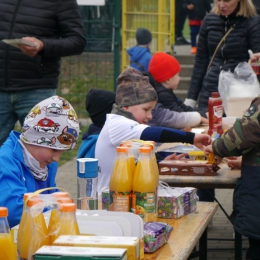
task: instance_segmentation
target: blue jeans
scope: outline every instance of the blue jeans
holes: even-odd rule
[[[196,45],[197,41],[197,35],[199,34],[200,30],[201,27],[199,26],[190,26],[190,31],[191,41],[191,45],[192,47],[196,47],[197,43]]]
[[[0,91],[0,102],[1,106],[0,111],[0,146],[3,144],[9,135],[9,134],[14,127],[16,122],[19,120],[20,124],[23,125],[24,120],[27,115],[34,106],[41,101],[56,94],[56,89],[50,88],[46,89],[37,89],[20,91],[16,91],[6,92]]]

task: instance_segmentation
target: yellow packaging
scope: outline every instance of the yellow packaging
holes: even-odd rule
[[[188,153],[190,160],[199,160],[204,161],[206,159],[205,155],[203,151],[192,151],[188,152]]]
[[[87,247],[91,247],[114,248],[123,248],[127,249],[127,259],[130,260],[140,260],[140,241],[138,237],[126,237],[106,236],[60,236],[54,241],[53,245],[58,246],[68,246]]]

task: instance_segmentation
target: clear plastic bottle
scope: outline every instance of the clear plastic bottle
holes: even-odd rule
[[[28,200],[27,205],[27,215],[25,219],[24,225],[23,234],[27,234],[22,236],[19,244],[20,256],[19,254],[20,259],[31,259],[32,255],[41,247],[45,245],[50,245],[50,241],[46,224],[42,211],[42,207],[40,204],[42,201],[38,198],[33,198]]]
[[[155,214],[156,194],[156,189],[158,184],[158,180],[154,172],[152,159],[151,156],[151,147],[140,147],[139,152],[139,157],[133,180],[133,184],[132,207],[132,212],[139,215],[147,222],[149,214],[153,218]]]
[[[7,260],[15,260],[17,259],[17,255],[13,239],[10,233],[10,230],[7,218],[8,214],[8,209],[5,207],[0,207],[0,259]]]
[[[77,169],[77,207],[78,209],[87,210],[97,210],[98,208],[98,194],[97,190],[98,180],[98,159],[94,158],[81,158],[77,159],[78,164]]]
[[[58,230],[57,234],[53,235],[53,241],[54,241],[61,235],[78,235],[80,234],[77,221],[76,218],[76,207],[75,203],[60,203],[59,206],[60,214],[59,221],[57,224]]]
[[[19,256],[20,254],[20,249],[22,238],[23,240],[23,235],[25,231],[25,225],[26,219],[28,216],[28,208],[27,203],[23,210],[19,226],[17,237],[17,252]],[[39,194],[27,193],[25,193],[23,198],[24,202],[25,203],[28,198],[31,197],[31,199],[37,199],[39,198]]]
[[[51,210],[51,213],[48,228],[48,234],[50,237],[50,242],[52,245],[55,239],[56,239],[55,235],[57,235],[58,231],[58,225],[60,218],[60,211],[58,205],[58,204]],[[73,199],[69,197],[58,197],[57,199],[56,197],[57,203],[72,203],[73,203]],[[55,196],[57,195],[52,194]]]
[[[131,201],[132,181],[132,175],[128,155],[128,147],[117,147],[117,153],[112,173],[110,180],[109,191],[110,189],[110,211],[120,211],[129,212],[130,210]]]
[[[208,133],[211,137],[214,132],[215,132],[221,135],[223,132],[222,123],[223,109],[222,100],[218,92],[213,92],[212,91],[211,96],[208,101],[208,110],[209,126]]]

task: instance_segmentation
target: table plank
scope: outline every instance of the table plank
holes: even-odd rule
[[[146,253],[144,259],[145,260],[155,260],[153,259],[161,260],[165,260],[169,259],[172,260],[183,260],[187,259],[196,245],[205,230],[209,224],[210,221],[214,215],[218,207],[217,203],[209,202],[198,202],[198,211],[187,215],[179,219],[167,219],[157,218],[157,222],[165,222],[172,226],[173,230],[167,243],[155,252],[151,254]]]

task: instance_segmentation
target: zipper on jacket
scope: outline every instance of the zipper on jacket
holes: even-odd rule
[[[5,88],[7,91],[8,87],[8,83],[9,85],[8,78],[8,70],[9,54],[9,50],[10,46],[9,45],[6,47],[5,58],[4,56],[5,62],[4,76],[5,78]],[[12,34],[14,25],[14,21],[16,17],[20,4],[22,0],[17,0],[16,6],[15,7],[15,11],[13,15],[10,28],[8,36],[8,38],[9,40]]]
[[[224,59],[223,49],[224,50],[225,45],[225,41],[224,39],[223,46],[221,48],[221,54]],[[228,30],[227,26],[227,22],[229,21],[225,21],[225,35],[227,32],[227,28]]]

